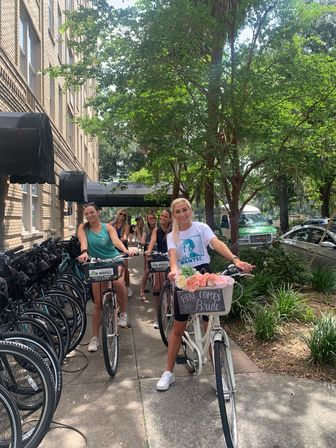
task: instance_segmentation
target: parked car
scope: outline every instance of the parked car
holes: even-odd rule
[[[310,262],[313,260],[313,265],[320,266],[336,266],[336,234],[328,229],[325,233],[325,228],[321,226],[311,225],[302,225],[294,228],[280,237],[280,240],[285,250],[296,253],[304,257]]]
[[[310,218],[306,220],[301,224],[303,225],[317,225],[319,226],[328,224],[328,218],[316,217],[312,218]]]

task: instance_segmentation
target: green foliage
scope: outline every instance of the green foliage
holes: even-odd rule
[[[266,306],[262,306],[264,307],[259,307],[256,311],[252,320],[252,325],[255,335],[258,339],[265,340],[270,340],[274,338],[277,332],[277,316],[273,308]]]
[[[283,285],[275,290],[270,291],[270,297],[273,302],[273,306],[274,310],[280,321],[295,319],[304,320],[306,313],[306,308],[305,299],[303,295],[299,292],[289,285]]]
[[[312,274],[312,286],[314,290],[321,292],[328,293],[332,292],[336,290],[336,268],[317,267]]]
[[[315,322],[317,318],[315,314],[313,309],[309,306],[306,306],[305,311],[302,317],[302,319],[303,321],[308,323],[311,322]]]
[[[243,248],[240,252],[240,258],[244,260],[248,261],[256,266],[255,273],[262,273],[264,276],[272,278],[272,282],[274,287],[289,283],[302,285],[308,282],[310,278],[310,272],[306,263],[302,258],[295,254],[285,252],[283,248],[278,244],[277,245],[258,248]]]
[[[238,279],[234,289],[233,300],[230,313],[232,317],[238,317],[242,320],[247,322],[261,303],[265,302],[265,297],[272,280],[262,275],[257,275],[253,278]]]
[[[306,343],[311,351],[311,355],[310,359],[315,363],[336,365],[336,316],[329,314],[325,314],[315,325],[309,336],[301,336]]]

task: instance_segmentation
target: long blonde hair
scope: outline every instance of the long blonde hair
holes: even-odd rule
[[[178,198],[173,201],[171,205],[172,219],[172,238],[176,245],[179,241],[179,231],[180,231],[178,222],[174,216],[174,210],[177,205],[183,204],[187,206],[190,210],[192,214],[192,208],[190,203],[187,199],[183,198]],[[191,219],[192,217],[194,215],[191,215]]]

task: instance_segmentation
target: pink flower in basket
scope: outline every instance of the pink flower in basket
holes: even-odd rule
[[[193,292],[198,288],[200,284],[199,279],[199,275],[196,274],[191,276],[186,279],[186,283],[185,287],[187,291]]]

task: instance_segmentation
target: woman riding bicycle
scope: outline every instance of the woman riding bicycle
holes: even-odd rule
[[[127,249],[119,238],[115,229],[109,224],[101,223],[99,217],[99,208],[93,203],[85,204],[83,213],[87,221],[85,224],[80,224],[77,233],[81,249],[81,255],[77,258],[81,262],[86,262],[91,257],[103,259],[113,258],[120,255],[119,251],[130,256],[134,254]],[[94,299],[94,307],[92,319],[92,338],[88,346],[88,351],[93,352],[97,351],[99,345],[98,334],[101,321],[102,292],[108,288],[108,282],[98,282],[92,284],[93,295]],[[118,297],[120,309],[120,316],[119,325],[123,327],[127,327],[127,294],[124,277],[124,269],[121,265],[120,270],[120,277],[114,281],[114,286]]]
[[[130,230],[130,226],[127,221],[128,217],[128,212],[124,209],[119,209],[116,215],[116,219],[109,223],[115,228],[119,238],[126,248],[128,249],[128,238]],[[128,297],[130,297],[134,294],[130,286],[130,276],[128,266],[128,261],[125,261],[125,267],[124,274]]]
[[[141,241],[141,245],[143,246],[145,251],[146,251],[150,242],[152,234],[155,228],[156,228],[157,220],[156,214],[153,212],[149,212],[146,217],[146,223],[144,227]],[[147,281],[149,276],[149,272],[147,260],[147,256],[145,254],[144,259],[144,272],[140,288],[140,298],[142,302],[147,302],[145,294],[145,289]]]
[[[170,265],[169,279],[174,282],[177,276],[179,268],[184,265],[194,267],[196,270],[209,272],[210,257],[206,248],[209,246],[240,269],[244,271],[250,271],[254,268],[251,264],[242,261],[230,251],[226,244],[219,240],[207,224],[192,221],[192,210],[190,202],[184,198],[178,198],[173,201],[171,206],[172,214],[172,232],[167,235],[167,242]],[[187,326],[188,314],[180,314],[176,291],[175,287],[174,298],[174,320],[173,327],[169,336],[167,362],[165,370],[157,384],[157,390],[163,391],[168,390],[170,385],[176,380],[173,371],[177,355],[181,344],[182,336]]]
[[[160,215],[159,222],[157,227],[152,231],[152,236],[145,255],[149,255],[153,250],[156,244],[157,246],[157,251],[161,253],[167,253],[167,236],[171,229],[171,211],[168,209],[163,209]],[[159,326],[157,321],[158,301],[160,291],[163,285],[164,280],[164,276],[162,272],[154,273],[154,283],[153,287],[154,305],[154,328],[158,330]]]

